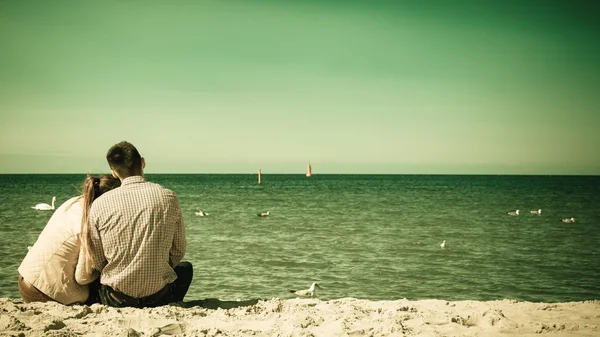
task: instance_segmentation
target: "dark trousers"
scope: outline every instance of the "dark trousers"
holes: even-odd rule
[[[101,300],[99,294],[100,289],[101,285],[100,281],[100,277],[99,277],[91,283],[89,285],[89,295],[87,301],[84,303],[87,305],[91,305],[95,303],[101,303]]]
[[[175,302],[182,301],[187,293],[192,281],[193,277],[193,267],[191,263],[187,261],[181,261],[174,269],[177,275],[177,279],[172,283],[170,284],[174,299]]]
[[[173,282],[167,285],[156,293],[142,298],[135,298],[122,293],[106,285],[101,285],[99,293],[100,299],[103,304],[115,307],[136,307],[138,308],[162,306],[173,302],[182,301],[190,286],[193,276],[193,268],[191,262],[183,261],[177,265],[174,269],[177,275],[177,279]]]

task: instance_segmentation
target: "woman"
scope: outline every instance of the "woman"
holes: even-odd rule
[[[19,273],[18,285],[21,296],[24,302],[37,302],[56,301],[66,305],[75,304],[90,304],[97,300],[97,294],[90,294],[90,288],[89,284],[98,279],[99,273],[92,268],[90,250],[89,230],[87,224],[87,217],[93,201],[101,195],[106,192],[120,186],[120,180],[108,175],[102,175],[98,177],[87,177],[84,182],[82,195],[68,200],[56,210],[33,246],[27,254],[18,269]]]

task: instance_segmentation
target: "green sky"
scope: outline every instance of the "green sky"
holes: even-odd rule
[[[0,173],[95,173],[108,171],[104,155],[110,146],[125,139],[135,144],[147,161],[148,173],[253,173],[260,167],[264,173],[302,173],[309,159],[316,173],[507,174],[600,174],[600,6],[591,1],[246,1],[0,1]]]

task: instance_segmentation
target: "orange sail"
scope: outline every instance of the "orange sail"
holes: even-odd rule
[[[306,175],[307,177],[311,177],[312,175],[311,167],[310,162],[308,162],[307,167],[307,171]]]

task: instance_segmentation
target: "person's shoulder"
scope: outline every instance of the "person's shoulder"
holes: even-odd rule
[[[105,202],[110,202],[111,199],[115,196],[121,194],[122,190],[120,188],[117,188],[110,190],[103,193],[97,198],[96,199],[94,202],[95,203],[100,200],[102,200]]]
[[[104,192],[103,194],[98,197],[92,202],[91,209],[95,209],[107,207],[112,207],[115,203],[119,203],[120,201],[119,199],[114,197],[119,193],[119,188],[117,188],[112,190]]]
[[[78,200],[83,196],[79,195],[78,196],[74,196],[65,201],[64,204],[67,204],[72,203]]]
[[[74,196],[65,201],[59,208],[70,208],[76,204],[78,204],[77,201],[83,197],[81,196]]]
[[[153,189],[157,190],[164,194],[171,195],[176,195],[174,191],[160,184],[151,182],[146,182],[149,184],[148,186]]]
[[[80,211],[81,210],[81,206],[79,202],[78,201],[83,197],[79,196],[75,196],[70,198],[61,204],[57,209],[57,213],[65,212],[76,209]]]

